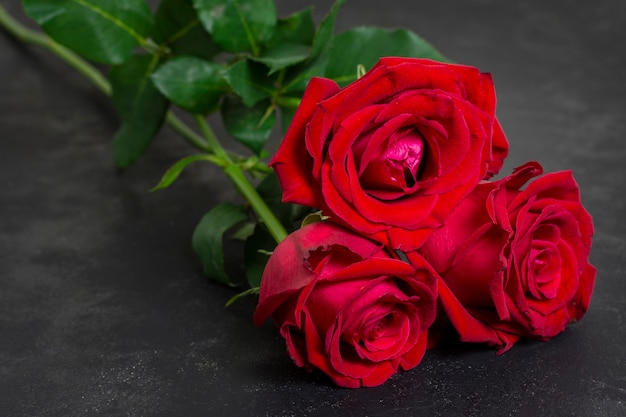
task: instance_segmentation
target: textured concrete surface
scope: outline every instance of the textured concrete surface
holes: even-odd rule
[[[109,143],[118,123],[108,100],[49,53],[33,47],[24,47],[0,31],[0,416],[387,416],[626,416],[626,221],[626,164],[626,54],[626,3],[621,0],[600,0],[592,2],[460,0],[435,2],[351,0],[342,10],[337,23],[340,30],[359,24],[408,27],[424,36],[451,58],[493,73],[499,100],[498,113],[512,146],[504,172],[530,159],[539,160],[547,170],[572,169],[582,189],[582,200],[595,218],[596,231],[591,259],[598,269],[596,290],[588,316],[548,343],[523,342],[501,357],[488,349],[448,343],[429,352],[420,367],[393,377],[387,384],[374,389],[350,390],[332,388],[324,377],[297,369],[286,355],[283,342],[271,323],[256,329],[250,321],[255,299],[245,299],[225,311],[221,305],[235,292],[206,281],[190,248],[190,234],[202,214],[217,202],[236,199],[219,170],[204,165],[192,166],[172,189],[156,193],[148,192],[169,165],[191,151],[168,129],[163,130],[145,158],[124,173],[114,171]],[[300,9],[309,2],[280,0],[280,11]],[[328,9],[331,1],[315,2],[318,18]],[[19,15],[19,1],[3,0],[3,4]],[[234,258],[228,268],[237,273],[239,260]]]

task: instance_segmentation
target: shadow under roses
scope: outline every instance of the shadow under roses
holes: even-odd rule
[[[524,338],[520,339],[510,351],[499,354],[496,348],[483,343],[470,343],[464,342],[460,339],[459,335],[451,324],[447,323],[439,329],[439,338],[436,345],[426,352],[425,358],[437,359],[452,358],[476,359],[485,360],[484,356],[493,357],[493,361],[497,362],[499,358],[503,358],[526,355],[531,351],[538,349],[542,349],[546,345],[546,341]],[[553,344],[566,345],[572,331],[569,327],[560,334],[551,339],[555,341]]]

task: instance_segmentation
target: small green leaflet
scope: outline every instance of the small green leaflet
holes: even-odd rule
[[[213,155],[209,154],[199,154],[186,157],[178,161],[166,171],[159,183],[150,191],[155,191],[169,187],[180,175],[185,168],[193,162],[202,161],[207,161],[218,165],[221,164],[221,160]]]
[[[273,35],[267,46],[271,48],[284,43],[294,43],[306,45],[311,45],[316,31],[313,15],[311,6],[309,8],[296,12],[285,18],[278,19],[278,21]]]
[[[160,66],[153,74],[152,79],[159,90],[174,103],[187,111],[198,114],[205,114],[216,109],[222,94],[229,90],[226,80],[222,76],[223,67],[218,63],[191,56],[179,56]]]
[[[257,285],[257,287],[253,287],[239,293],[230,298],[225,304],[224,307],[227,308],[229,307],[241,298],[245,296],[253,295],[257,295],[260,293],[260,289]]]
[[[226,231],[237,224],[242,222],[248,219],[247,211],[242,207],[227,203],[223,203],[216,206],[204,215],[194,231],[192,238],[192,247],[200,259],[205,275],[211,279],[230,286],[236,286],[230,281],[224,269],[223,236]]]
[[[277,19],[274,0],[194,0],[194,6],[198,12],[200,19],[217,44],[227,51],[237,53],[250,51],[253,55],[258,56],[262,48],[272,36]]]
[[[304,61],[309,57],[311,49],[309,46],[300,44],[284,43],[263,53],[263,55],[257,58],[250,58],[253,60],[264,64],[269,67],[269,71],[266,75],[270,75],[282,69]]]
[[[160,2],[155,14],[155,22],[152,33],[152,37],[158,45],[162,45],[172,54],[177,56],[184,55],[190,55],[206,59],[210,59],[220,52],[220,48],[214,44],[209,34],[204,28],[200,21],[194,8],[192,0],[164,0]]]
[[[331,9],[318,28],[313,41],[312,50],[312,60],[318,57],[329,49],[332,44],[336,18],[340,7],[345,3],[345,0],[338,0],[332,5]]]
[[[250,108],[245,105],[238,97],[231,95],[225,97],[222,105],[221,112],[225,128],[234,139],[243,144],[251,150],[257,155],[260,155],[274,128],[276,120],[276,112],[274,107],[269,100],[262,101]]]
[[[241,97],[246,106],[251,107],[261,100],[270,97],[275,89],[271,81],[267,76],[267,67],[258,63],[253,62],[247,59],[243,59],[229,66],[223,74],[228,83],[235,93]]]

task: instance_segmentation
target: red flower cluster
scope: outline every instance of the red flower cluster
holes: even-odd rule
[[[428,330],[437,317],[447,317],[464,341],[488,343],[505,352],[522,336],[546,340],[561,332],[568,323],[581,318],[588,308],[595,279],[595,268],[588,263],[593,228],[592,219],[581,204],[578,187],[570,172],[558,172],[539,177],[522,190],[527,181],[543,172],[534,161],[516,169],[511,176],[495,181],[489,181],[501,168],[509,146],[495,115],[495,90],[490,76],[471,67],[410,58],[383,58],[361,79],[342,89],[331,80],[313,77],[281,146],[271,162],[283,189],[283,200],[322,210],[329,220],[301,228],[278,245],[263,274],[259,304],[254,317],[257,324],[272,316],[286,340],[288,352],[298,366],[321,369],[342,387],[378,386],[400,369],[411,369],[421,361],[428,343]]]

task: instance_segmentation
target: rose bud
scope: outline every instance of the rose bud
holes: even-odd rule
[[[569,171],[550,173],[537,178],[524,189],[520,189],[528,180],[543,173],[538,163],[527,163],[502,180],[482,183],[458,207],[447,220],[446,225],[434,233],[421,249],[423,255],[440,275],[439,292],[441,304],[463,341],[472,342],[484,342],[499,347],[501,353],[507,350],[521,337],[548,340],[563,331],[569,323],[580,319],[588,309],[597,271],[588,261],[593,231],[592,218],[581,204],[578,186]]]
[[[271,316],[285,339],[288,353],[296,364],[310,371],[316,368],[328,375],[338,386],[346,387],[375,386],[381,384],[399,370],[408,370],[419,364],[426,350],[429,326],[433,323],[436,312],[436,280],[433,269],[419,256],[409,264],[393,257],[378,244],[331,223],[319,222],[305,226],[290,235],[278,245],[269,260],[262,276],[259,302],[254,315],[255,324],[259,325]]]
[[[471,67],[413,58],[382,58],[366,75],[342,89],[331,79],[313,78],[305,91],[301,103],[279,148],[270,163],[277,173],[283,190],[283,201],[296,203],[320,209],[335,222],[397,249],[408,251],[418,248],[434,228],[439,227],[450,212],[481,180],[494,174],[499,170],[508,151],[508,143],[495,116],[496,98],[491,76]]]

